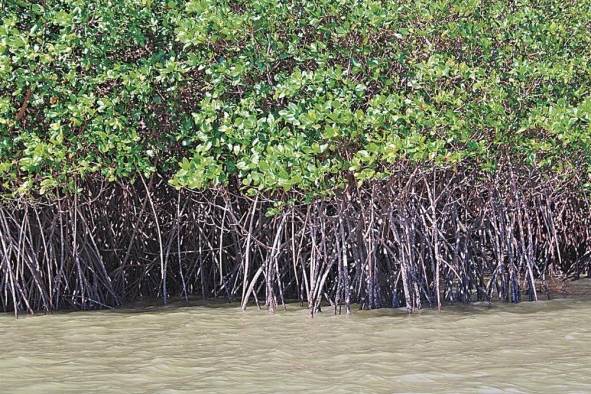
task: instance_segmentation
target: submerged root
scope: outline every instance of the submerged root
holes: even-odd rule
[[[307,304],[313,315],[329,304],[335,313],[350,312],[352,303],[363,309],[386,307],[406,307],[410,312],[425,306],[441,308],[443,303],[501,300],[508,302],[539,299],[540,294],[556,290],[556,277],[576,278],[590,274],[590,213],[588,197],[568,186],[572,179],[548,179],[542,174],[508,168],[504,176],[448,169],[419,169],[395,172],[389,180],[357,187],[351,186],[332,197],[302,205],[288,205],[272,218],[264,213],[275,202],[287,196],[248,197],[227,189],[202,192],[178,191],[148,180],[135,185],[85,186],[86,193],[73,197],[56,196],[44,201],[8,201],[0,204],[0,302],[4,311],[49,311],[64,308],[109,308],[143,297],[159,297],[165,302],[170,297],[223,297],[241,302],[243,310],[253,301],[273,311],[293,299]]]

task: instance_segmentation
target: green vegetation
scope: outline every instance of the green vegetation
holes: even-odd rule
[[[239,182],[241,191],[253,193],[297,190],[315,196],[342,186],[348,172],[359,182],[387,177],[392,164],[405,160],[445,165],[472,163],[492,172],[500,157],[560,172],[572,166],[591,166],[591,2],[546,0],[541,2],[467,1],[382,2],[378,1],[227,1],[205,0],[177,1],[131,0],[113,1],[56,0],[39,3],[20,0],[3,3],[0,30],[0,171],[5,194],[39,194],[65,188],[71,181],[103,178],[113,182],[158,173],[176,187],[203,189]]]
[[[4,308],[27,309],[113,304],[137,296],[193,293],[183,270],[192,271],[203,296],[242,293],[242,297],[264,290],[268,306],[282,290],[303,299],[303,271],[311,269],[304,286],[313,311],[327,289],[331,295],[360,282],[355,300],[370,308],[391,303],[382,300],[400,297],[411,310],[426,299],[459,299],[439,286],[457,291],[459,280],[467,293],[481,288],[485,276],[501,281],[500,297],[509,299],[514,275],[523,275],[533,292],[535,278],[544,278],[555,259],[565,274],[586,253],[589,176],[591,172],[591,1],[508,1],[489,0],[433,1],[125,0],[0,0],[0,177],[2,202],[3,271]],[[411,239],[386,242],[395,234],[383,229],[379,243],[368,229],[386,222],[403,229],[402,217],[415,217],[423,241]],[[310,262],[339,244],[357,263],[343,271],[329,259],[317,267]],[[458,248],[473,251],[497,248],[483,254],[479,272],[457,268]],[[507,235],[498,240],[485,231],[501,231],[486,218],[506,211]],[[378,272],[370,268],[376,253],[389,249],[395,262]],[[311,231],[311,211],[321,220],[343,215],[352,223],[337,222]],[[292,245],[285,227],[305,251],[282,255],[277,249],[281,243]],[[472,227],[469,243],[453,248],[454,230]],[[330,246],[321,253],[314,239],[326,236]],[[581,230],[563,236],[557,223]],[[417,254],[423,257],[414,274],[409,273]],[[507,278],[496,277],[499,265],[506,265]],[[186,222],[203,223],[198,229],[181,225]],[[262,273],[267,287],[254,286]],[[397,253],[408,253],[406,264]],[[25,265],[24,249],[31,249]]]

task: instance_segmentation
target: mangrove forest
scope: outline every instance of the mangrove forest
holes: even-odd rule
[[[591,271],[591,1],[535,0],[0,0],[0,310],[17,314],[72,309],[112,308],[142,299],[220,299],[279,312],[289,302],[299,302],[311,312],[349,313],[352,308],[441,308],[453,303],[534,301],[546,297],[554,282],[588,276]]]

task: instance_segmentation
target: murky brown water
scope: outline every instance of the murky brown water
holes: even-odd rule
[[[591,392],[591,300],[554,300],[514,305],[447,307],[443,312],[427,311],[409,316],[400,311],[384,310],[355,312],[350,316],[334,316],[327,312],[312,320],[297,305],[274,315],[252,309],[244,313],[236,307],[157,307],[128,310],[57,314],[16,320],[8,315],[0,315],[0,392],[183,392],[322,392],[447,392],[451,393],[542,392],[554,393]]]

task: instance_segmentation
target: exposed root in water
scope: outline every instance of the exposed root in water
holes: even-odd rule
[[[590,274],[590,210],[588,197],[568,186],[579,183],[575,177],[549,179],[530,170],[508,168],[493,177],[477,171],[417,168],[397,171],[387,180],[356,187],[353,183],[336,196],[300,205],[289,205],[272,218],[264,214],[273,202],[289,196],[258,196],[253,198],[224,189],[204,192],[176,191],[155,178],[138,180],[138,185],[85,185],[83,193],[76,196],[58,196],[42,201],[11,201],[0,204],[0,302],[4,311],[25,312],[112,307],[146,296],[158,296],[165,302],[170,297],[225,297],[229,300],[239,300],[244,310],[252,302],[271,311],[284,307],[287,298],[306,303],[312,315],[328,304],[337,313],[350,312],[353,302],[364,309],[405,306],[410,312],[428,306],[441,308],[444,303],[496,300],[519,303],[523,296],[532,301],[548,290],[549,279],[560,276],[571,278]]]

